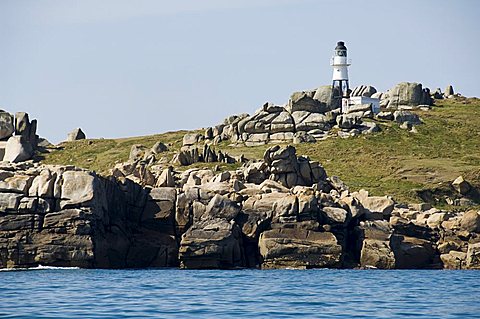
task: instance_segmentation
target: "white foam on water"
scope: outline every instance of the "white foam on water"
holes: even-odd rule
[[[39,265],[35,267],[23,268],[0,268],[0,272],[3,271],[22,271],[41,270],[72,270],[81,269],[78,267],[63,267],[47,266]]]

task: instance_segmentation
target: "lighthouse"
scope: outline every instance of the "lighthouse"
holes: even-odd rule
[[[332,100],[333,104],[341,108],[341,113],[348,113],[350,109],[356,105],[369,104],[373,113],[377,115],[380,111],[380,99],[364,96],[350,96],[348,72],[348,66],[351,66],[350,60],[347,60],[347,49],[343,41],[339,41],[335,48],[334,55],[331,60],[331,66],[333,67],[332,86]]]
[[[333,68],[333,73],[332,82],[333,80],[332,89],[332,97],[335,99],[349,98],[349,90],[348,67],[350,64],[347,58],[347,49],[343,41],[339,41],[335,48],[334,55],[331,60],[331,65]]]

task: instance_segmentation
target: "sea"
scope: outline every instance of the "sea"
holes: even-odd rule
[[[40,267],[28,270],[0,271],[0,318],[208,318],[480,318],[480,271],[412,270],[336,270],[326,269],[304,270],[195,270],[161,269],[110,270]]]

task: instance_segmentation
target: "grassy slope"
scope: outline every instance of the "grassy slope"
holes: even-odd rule
[[[414,134],[400,128],[391,122],[382,122],[382,131],[375,134],[346,139],[337,138],[310,144],[297,145],[297,153],[307,155],[312,159],[320,161],[326,169],[329,175],[338,175],[354,190],[364,188],[377,195],[390,194],[400,201],[419,201],[415,189],[447,189],[449,184],[453,179],[462,174],[476,185],[480,187],[480,100],[468,100],[468,104],[448,100],[437,102],[437,106],[430,111],[418,112],[425,124],[417,127],[418,133]],[[115,162],[126,161],[132,144],[142,144],[150,148],[157,140],[171,145],[172,150],[179,149],[184,132],[180,131],[151,136],[122,139],[81,141],[63,144],[64,149],[47,154],[44,163],[71,164],[105,173]],[[216,148],[224,150],[233,155],[245,154],[247,158],[261,158],[267,146],[253,147],[236,147],[224,142]],[[167,156],[173,156],[172,151]]]
[[[140,144],[150,148],[158,141],[165,143],[172,150],[165,155],[169,156],[173,156],[174,150],[181,147],[183,135],[188,131],[176,131],[156,135],[115,139],[93,139],[70,142],[60,144],[60,149],[43,155],[42,162],[46,164],[56,164],[73,165],[96,171],[100,173],[105,173],[117,163],[126,161],[128,159],[131,147],[135,144]]]

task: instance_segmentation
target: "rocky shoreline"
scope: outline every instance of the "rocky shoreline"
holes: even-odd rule
[[[296,154],[294,146],[273,146],[266,151],[263,160],[246,162],[237,170],[220,172],[213,169],[190,169],[181,173],[169,168],[154,186],[147,186],[127,177],[118,168],[106,177],[72,166],[41,165],[31,162],[0,164],[0,268],[18,268],[44,266],[95,268],[179,267],[188,269],[277,268],[327,268],[432,269],[480,269],[480,211],[441,211],[426,204],[408,205],[397,203],[388,196],[369,196],[368,191],[351,192],[339,178],[327,176],[321,164]]]

